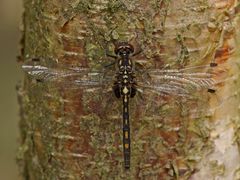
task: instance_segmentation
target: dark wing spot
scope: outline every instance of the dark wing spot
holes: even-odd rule
[[[211,93],[215,93],[217,91],[213,89],[208,89],[208,92]]]

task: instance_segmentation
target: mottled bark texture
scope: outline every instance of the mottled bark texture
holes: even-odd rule
[[[239,15],[240,7],[238,0],[70,0],[66,1],[52,0],[24,0],[25,13],[24,18],[23,59],[38,57],[46,58],[48,67],[53,63],[67,67],[82,66],[98,70],[113,60],[105,56],[105,48],[112,52],[113,42],[118,41],[127,41],[144,51],[133,59],[144,68],[161,68],[166,67],[175,68],[205,64],[215,61],[228,75],[228,80],[217,87],[217,93],[212,95],[206,92],[196,93],[195,100],[189,100],[173,97],[164,98],[148,93],[146,97],[138,95],[130,104],[130,113],[132,141],[132,159],[130,172],[123,169],[122,140],[121,100],[116,99],[111,91],[68,89],[60,83],[45,83],[37,82],[26,76],[23,87],[19,91],[19,99],[21,107],[21,144],[19,150],[18,158],[24,179],[145,179],[158,179],[162,180],[175,179],[240,179],[240,160],[239,156],[240,134],[240,110],[239,106],[240,86],[239,75],[240,25]]]

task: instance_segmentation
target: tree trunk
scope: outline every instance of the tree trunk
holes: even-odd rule
[[[144,69],[169,67],[176,68],[206,64],[215,61],[223,70],[228,72],[228,80],[217,86],[216,95],[200,92],[196,94],[195,100],[186,100],[175,97],[162,98],[150,93],[145,97],[138,97],[131,100],[130,105],[131,136],[132,140],[131,169],[127,171],[123,168],[122,146],[121,101],[115,98],[112,92],[69,89],[60,83],[44,84],[26,76],[23,87],[19,89],[19,99],[21,107],[21,144],[18,155],[19,162],[24,179],[158,179],[240,179],[239,152],[240,139],[239,84],[237,80],[239,72],[238,62],[240,45],[239,20],[240,3],[236,0],[148,0],[143,1],[123,0],[119,1],[97,0],[46,1],[36,0],[25,0],[23,48],[23,59],[40,57],[46,59],[46,65],[50,66],[53,62],[66,67],[84,66],[95,70],[113,61],[104,55],[106,49],[112,50],[113,42],[126,41],[143,50],[141,54],[133,58]]]

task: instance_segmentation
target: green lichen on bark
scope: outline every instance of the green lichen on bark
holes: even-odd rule
[[[225,168],[223,164],[219,164],[216,160],[212,161],[210,163],[211,170],[214,176],[223,176],[225,171]]]
[[[19,149],[19,159],[26,179],[184,179],[188,179],[197,169],[197,163],[214,148],[210,137],[211,115],[208,114],[210,96],[206,93],[196,93],[194,100],[186,100],[173,97],[167,98],[162,98],[150,93],[144,98],[136,98],[130,102],[132,137],[132,156],[131,171],[123,170],[121,122],[121,102],[115,99],[111,92],[92,91],[72,89],[66,89],[62,83],[51,84],[37,83],[33,79],[26,77],[23,88],[19,96],[22,108],[21,127],[22,143]],[[172,1],[168,0],[131,1],[105,0],[83,0],[59,1],[25,0],[25,21],[24,58],[39,57],[46,58],[46,65],[53,65],[70,67],[81,66],[98,69],[112,61],[104,55],[107,48],[112,52],[113,42],[124,41],[132,42],[133,46],[144,50],[134,61],[143,68],[177,68],[194,65],[208,64],[214,60],[218,60],[217,52],[229,34],[224,32],[223,24],[226,20],[226,13],[216,12],[213,5],[207,0]],[[229,18],[229,23],[233,19]],[[219,171],[214,172],[219,175]]]

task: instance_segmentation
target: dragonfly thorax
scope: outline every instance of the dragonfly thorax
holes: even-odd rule
[[[126,72],[129,73],[131,73],[133,68],[132,66],[132,62],[131,59],[127,58],[125,59],[120,59],[118,60],[118,64],[119,72],[122,74],[126,74]]]

